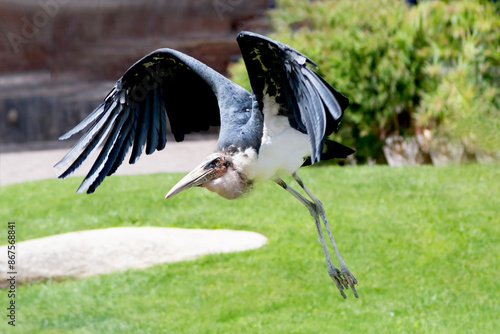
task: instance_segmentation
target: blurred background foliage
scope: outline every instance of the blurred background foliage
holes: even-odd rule
[[[308,56],[319,66],[318,73],[350,99],[350,107],[345,114],[340,130],[332,137],[357,149],[356,160],[360,163],[374,161],[382,163],[386,160],[382,149],[388,137],[394,135],[410,138],[426,133],[429,138],[437,138],[462,143],[469,152],[491,153],[500,151],[500,26],[499,5],[481,0],[454,1],[424,1],[413,7],[403,0],[351,1],[329,0],[320,1],[298,0],[280,0],[275,9],[269,12],[274,32],[271,37],[294,47]],[[229,69],[234,80],[249,88],[246,71],[240,61]]]

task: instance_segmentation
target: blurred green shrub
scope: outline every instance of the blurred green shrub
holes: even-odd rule
[[[493,6],[484,1],[456,1],[451,3],[437,2],[427,3],[409,14],[410,21],[416,31],[417,41],[420,45],[419,55],[424,61],[424,80],[419,94],[421,98],[415,117],[418,126],[433,129],[439,135],[454,138],[464,139],[474,149],[492,151],[500,149],[500,16]]]
[[[308,56],[318,64],[320,74],[335,87],[349,97],[351,104],[343,119],[341,130],[333,137],[357,149],[356,159],[362,163],[374,158],[378,163],[384,161],[382,148],[387,135],[412,136],[426,128],[431,130],[437,135],[465,139],[479,149],[498,150],[500,145],[499,126],[500,19],[493,4],[477,0],[444,2],[440,1],[426,2],[410,8],[405,1],[391,0],[366,1],[362,0],[343,1],[339,0],[312,1],[306,0],[281,0],[269,14],[275,32],[271,37],[294,47]],[[233,79],[249,88],[246,71],[241,61],[230,69]]]

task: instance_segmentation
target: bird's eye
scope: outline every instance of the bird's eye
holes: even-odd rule
[[[210,170],[208,169],[212,169],[218,166],[219,165],[220,165],[221,159],[219,157],[214,159],[208,163],[207,164],[205,167],[205,169]]]

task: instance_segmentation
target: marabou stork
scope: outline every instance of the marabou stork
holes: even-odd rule
[[[349,100],[309,68],[308,64],[318,67],[311,60],[291,47],[255,33],[244,31],[238,34],[237,39],[248,73],[252,89],[251,93],[197,60],[178,51],[165,48],[156,50],[138,61],[121,77],[99,107],[74,128],[59,139],[66,139],[90,126],[88,130],[56,166],[67,168],[58,178],[67,178],[102,144],[99,155],[77,192],[92,193],[106,177],[115,172],[131,149],[129,163],[135,163],[145,148],[147,155],[164,148],[167,140],[167,119],[176,142],[183,141],[185,134],[207,129],[211,126],[220,126],[216,152],[210,155],[197,167],[183,178],[167,193],[166,199],[190,187],[201,186],[228,199],[235,199],[251,189],[254,182],[271,179],[290,193],[307,207],[314,220],[326,260],[328,272],[345,299],[344,289],[351,287],[356,297],[355,285],[357,281],[347,268],[340,255],[328,224],[323,205],[304,184],[296,172],[301,166],[332,158],[344,158],[353,153],[351,149],[325,138],[338,127]],[[324,224],[340,265],[340,270],[332,264],[323,235],[320,218]],[[291,175],[310,198],[306,198],[294,190],[281,179],[279,175]]]

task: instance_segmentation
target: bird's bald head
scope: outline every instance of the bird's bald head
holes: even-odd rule
[[[238,159],[235,160],[233,155],[228,153],[216,152],[206,157],[205,160],[182,179],[170,190],[166,196],[168,198],[182,191],[193,187],[200,186],[214,192],[227,199],[234,199],[245,193],[250,187],[252,182],[247,180],[243,173],[235,166],[235,162],[237,163]]]

